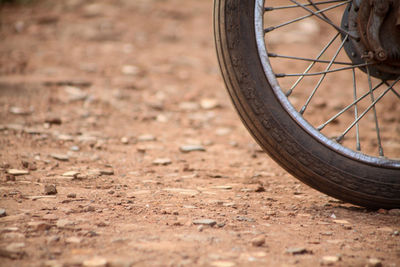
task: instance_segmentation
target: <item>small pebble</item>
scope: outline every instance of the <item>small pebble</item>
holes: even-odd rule
[[[69,198],[76,198],[77,194],[76,196],[76,193],[70,193],[66,196]]]
[[[381,267],[382,265],[382,263],[380,259],[375,258],[371,258],[368,260],[367,267]]]
[[[211,263],[211,266],[216,267],[232,267],[236,265],[234,262],[226,261],[215,261]]]
[[[76,152],[80,151],[80,147],[78,146],[72,146],[71,145],[70,150]]]
[[[146,135],[142,135],[138,137],[138,141],[141,142],[146,142],[155,141],[156,139],[156,137],[152,135],[148,134],[144,134]]]
[[[10,170],[7,170],[7,173],[15,176],[25,175],[29,174],[29,171],[25,170],[12,169],[8,169]]]
[[[25,116],[27,115],[31,115],[33,112],[34,111],[32,107],[30,108],[23,108],[14,106],[9,109],[9,112],[15,115],[21,115]]]
[[[110,169],[101,169],[100,171],[99,169],[100,175],[114,175],[114,170]]]
[[[265,243],[265,236],[261,235],[259,236],[258,236],[252,239],[251,241],[252,245],[256,247],[260,247],[264,245]]]
[[[94,212],[95,211],[95,207],[88,205],[90,206],[85,207],[83,210],[83,212]]]
[[[64,173],[63,172],[62,176],[67,177],[77,177],[80,173],[76,171],[69,171]]]
[[[0,209],[0,217],[4,217],[8,215],[7,214],[5,209]]]
[[[321,261],[321,264],[324,265],[329,265],[327,266],[331,265],[335,264],[335,263],[340,261],[342,259],[338,256],[324,256]]]
[[[92,258],[94,259],[90,259],[83,261],[83,267],[104,267],[108,266],[108,263],[106,259],[102,258]]]
[[[153,165],[164,165],[162,166],[168,165],[172,163],[171,159],[167,158],[158,158],[153,161]]]
[[[68,155],[60,154],[51,154],[51,157],[57,160],[62,161],[68,161],[69,159]]]
[[[82,239],[78,237],[73,237],[75,236],[67,238],[65,239],[66,243],[76,244],[80,244],[82,241]]]
[[[74,139],[74,137],[70,135],[63,134],[60,134],[56,135],[56,137],[58,140],[65,141],[73,141]]]
[[[214,226],[216,223],[216,221],[211,219],[200,219],[198,220],[194,220],[193,223],[195,225],[201,225]]]
[[[220,186],[216,186],[213,188],[217,189],[226,190],[231,190],[232,188],[232,186],[226,185],[221,185]]]
[[[312,252],[310,251],[305,248],[288,248],[287,250],[286,248],[286,253],[288,253],[294,255],[298,255],[310,253]]]
[[[217,225],[219,228],[223,228],[226,224],[223,222],[219,223]]]
[[[219,128],[217,129],[216,130],[216,135],[220,136],[224,136],[227,135],[233,131],[229,128]]]
[[[129,138],[125,137],[122,137],[120,141],[121,141],[122,144],[128,144],[129,142]]]
[[[213,99],[207,98],[206,99],[202,99],[200,103],[201,108],[207,110],[213,109],[219,107],[219,104],[217,99]]]
[[[64,89],[65,92],[68,96],[68,101],[80,101],[85,100],[88,96],[88,94],[79,88],[78,87],[70,86],[65,86]]]
[[[46,238],[48,244],[49,243],[55,243],[59,241],[60,239],[60,237],[55,235],[51,236],[50,236]]]
[[[62,123],[62,122],[61,118],[55,117],[49,117],[45,119],[45,123],[53,124],[57,125],[61,125]]]
[[[203,146],[195,145],[184,145],[180,147],[180,151],[184,153],[187,153],[197,151],[205,151],[205,148]]]
[[[194,111],[199,109],[199,104],[195,102],[180,102],[179,105],[179,109],[183,111]]]
[[[45,185],[44,188],[44,194],[47,195],[55,195],[57,194],[57,190],[55,185],[49,184],[51,185]]]
[[[140,69],[136,66],[130,65],[125,65],[121,68],[121,72],[126,75],[136,75],[140,73]]]

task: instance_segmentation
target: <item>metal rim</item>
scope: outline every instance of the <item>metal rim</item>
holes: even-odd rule
[[[328,138],[319,131],[304,119],[302,115],[296,110],[294,108],[282,90],[279,84],[275,74],[272,69],[267,51],[264,34],[264,4],[265,0],[255,0],[254,20],[255,34],[259,56],[265,75],[273,90],[283,107],[288,113],[298,124],[302,128],[309,134],[323,145],[340,154],[351,159],[368,164],[380,167],[400,169],[400,161],[396,160],[368,155],[361,152],[355,151],[340,144]]]

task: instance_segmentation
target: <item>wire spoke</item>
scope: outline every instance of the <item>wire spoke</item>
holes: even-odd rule
[[[344,27],[347,18],[343,12],[354,4],[354,0],[288,0],[275,2],[269,6],[264,6],[265,16],[270,16],[275,23],[265,24],[264,33],[268,58],[276,70],[271,73],[276,77],[277,86],[282,82],[282,89],[293,108],[316,130],[327,136],[335,136],[334,139],[343,146],[351,148],[362,153],[383,157],[394,156],[397,160],[399,151],[389,145],[392,141],[398,143],[398,135],[391,133],[392,127],[391,122],[393,117],[382,117],[382,110],[394,110],[392,101],[400,100],[400,76],[395,80],[378,80],[381,72],[384,78],[385,72],[380,66],[385,63],[374,61],[359,61],[360,55],[354,50],[360,38],[357,30],[351,31]],[[293,39],[293,45],[298,44],[298,50],[290,50],[292,46],[289,41],[285,41],[281,47],[268,44],[268,39],[274,37],[273,32],[270,36],[268,32],[274,31],[297,35],[305,34],[305,38],[310,38],[310,43],[318,41],[320,46],[315,55],[307,53],[318,47],[311,44],[312,49],[303,51],[309,43]],[[308,36],[307,28],[301,30],[290,26],[302,23],[303,19],[315,17],[316,22],[325,34],[324,38],[316,38],[311,31]],[[336,92],[325,92],[335,86],[343,86],[346,82],[349,86],[345,88],[338,88],[337,97],[339,102],[333,101],[331,106],[326,104]],[[320,103],[314,99],[318,97],[325,97]],[[325,39],[326,33],[330,35],[329,39]],[[275,16],[269,11],[277,11]],[[289,26],[286,33],[284,26]],[[316,109],[311,109],[315,103]],[[388,103],[387,107],[382,103]],[[286,16],[282,13],[287,11]]]
[[[264,10],[267,11],[271,11],[283,9],[297,8],[300,6],[296,5],[288,5],[284,6],[270,7],[265,7]],[[314,3],[316,5],[328,4],[332,3],[343,2],[348,0],[329,0],[327,1],[322,1]],[[304,6],[309,6],[312,4],[307,4]]]
[[[289,59],[305,61],[313,62],[318,63],[330,63],[330,61],[326,60],[322,60],[309,58],[299,57],[283,55],[278,54],[274,53],[268,53],[268,56],[271,57],[275,57]],[[341,65],[346,65],[353,66],[353,63],[336,61],[332,63],[334,64]]]
[[[319,14],[329,10],[337,8],[351,2],[351,0],[346,0],[348,1],[335,5],[331,6],[316,12],[312,11],[314,13],[306,15],[305,15],[289,21],[282,23],[278,25],[269,27],[265,29],[264,28],[264,33],[267,33],[277,29],[291,24],[313,16],[318,16]]]
[[[397,91],[392,88],[392,92],[400,99],[400,95]]]
[[[301,108],[300,113],[300,114],[304,114],[304,113],[308,106],[311,100],[315,94],[318,89],[325,78],[327,74],[327,73],[323,73],[317,84],[313,90],[311,94],[307,100],[304,106]],[[342,49],[344,45],[344,44],[348,39],[348,35],[346,35],[341,44],[337,50],[331,61],[328,65],[326,69],[326,72],[329,71],[330,68],[335,60]]]
[[[320,72],[308,73],[298,73],[290,74],[280,73],[276,74],[276,77],[279,78],[288,77],[307,76],[313,76],[324,75],[330,73],[338,72],[341,71],[354,69],[367,66],[374,65],[374,63],[361,63],[363,64],[354,65],[347,67],[340,68],[329,70],[324,71]],[[329,62],[329,64],[333,65],[335,63],[333,62]]]
[[[377,115],[376,107],[375,104],[372,108],[373,114],[374,116],[375,126],[377,137],[378,147],[379,151],[379,155],[383,157],[384,155],[380,134],[380,130]],[[370,94],[372,104],[375,100],[374,95],[372,89],[372,84],[370,72],[368,66],[366,67],[368,78],[368,83]]]
[[[367,92],[359,98],[347,106],[335,115],[328,120],[323,124],[316,128],[320,131],[322,130],[329,124],[340,116],[347,111],[352,107],[359,103],[362,100],[370,94],[370,92]],[[381,87],[384,83],[385,82],[381,82],[381,83],[374,87],[372,91],[374,91],[373,92]]]
[[[354,68],[352,71],[353,87],[354,102],[355,101],[357,100],[357,91],[356,76]],[[357,151],[361,151],[360,137],[359,132],[359,126],[358,121],[356,124],[356,149]],[[354,108],[354,112],[355,120],[357,121],[358,117],[358,107],[357,103],[355,103]],[[372,91],[371,89],[370,92]]]
[[[359,39],[359,37],[355,36],[351,33],[343,29],[330,21],[331,20],[326,19],[322,16],[319,14],[325,12],[322,10],[320,10],[316,12],[307,7],[302,4],[301,4],[295,0],[289,0],[292,2],[298,5],[309,12],[313,15],[327,23],[333,27],[338,31],[343,34],[345,34],[354,39]]]
[[[315,9],[317,10],[315,11],[320,11],[319,7],[311,0],[308,0],[308,1],[314,8]],[[324,14],[326,13],[321,12],[321,14],[324,18],[332,23],[332,21]]]
[[[335,40],[339,37],[340,33],[337,33],[328,43],[320,52],[317,57],[316,60],[319,60],[321,57],[332,44]],[[306,76],[302,75],[304,76],[300,76],[297,80],[287,92],[286,95],[287,97],[291,95],[293,91],[297,86],[303,79]],[[313,66],[314,66],[316,62],[315,61],[311,63],[303,73],[304,74],[308,73]]]
[[[396,90],[392,88],[391,92],[392,91],[400,100],[400,95]],[[389,86],[389,85],[386,81],[385,84]]]
[[[391,90],[396,83],[400,80],[400,76],[399,78],[397,78],[395,82],[382,93],[379,97],[375,99],[371,105],[369,105],[367,109],[346,129],[336,140],[337,142],[341,142],[346,134],[353,128],[355,124],[356,124],[373,108],[376,104],[378,102],[387,94],[387,92],[391,91]]]

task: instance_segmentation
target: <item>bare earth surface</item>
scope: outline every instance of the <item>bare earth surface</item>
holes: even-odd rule
[[[220,77],[213,44],[211,0],[189,0],[45,1],[21,6],[1,6],[0,14],[0,266],[303,266],[400,266],[400,210],[373,211],[343,203],[315,191],[297,181],[268,158],[251,139],[232,108]]]

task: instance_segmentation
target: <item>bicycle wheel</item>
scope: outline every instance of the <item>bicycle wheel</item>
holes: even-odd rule
[[[373,46],[363,34],[369,30],[367,21],[375,9],[369,5],[370,1],[332,0],[309,1],[283,0],[214,0],[214,30],[217,54],[223,78],[232,101],[243,123],[262,148],[285,169],[300,180],[321,192],[350,203],[373,208],[400,208],[400,63],[400,35],[396,19],[400,4],[395,3],[387,10],[376,41],[385,37],[383,48],[385,58],[375,50],[370,51]]]

